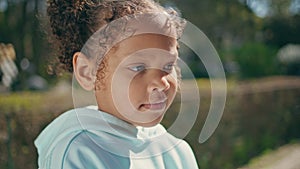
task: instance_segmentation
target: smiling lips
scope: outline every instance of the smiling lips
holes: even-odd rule
[[[142,103],[141,107],[145,108],[145,109],[158,111],[159,110],[164,110],[166,106],[166,100],[158,102],[155,103],[143,104]]]

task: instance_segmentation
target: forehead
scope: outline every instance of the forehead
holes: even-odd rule
[[[118,44],[115,50],[115,55],[116,53],[117,57],[122,57],[127,56],[138,51],[146,49],[161,49],[166,51],[173,55],[177,55],[177,40],[173,38],[167,36],[155,34],[144,34],[140,35],[137,35],[127,39]]]

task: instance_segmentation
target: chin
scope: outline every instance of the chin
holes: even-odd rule
[[[144,123],[138,123],[132,124],[136,126],[147,127],[151,127],[155,126],[161,122],[163,118],[164,115],[162,115],[160,116],[154,120],[150,122]]]

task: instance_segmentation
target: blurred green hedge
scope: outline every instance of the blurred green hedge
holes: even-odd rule
[[[21,169],[25,168],[32,169],[37,168],[37,152],[33,143],[35,139],[41,131],[50,121],[56,117],[63,111],[72,107],[72,99],[70,93],[71,92],[58,90],[59,91],[52,91],[46,92],[33,92],[9,93],[0,95],[0,169]]]
[[[294,78],[274,77],[253,81],[249,81],[230,83],[228,90],[228,96],[225,111],[222,120],[213,136],[206,142],[202,144],[198,144],[198,138],[206,117],[210,104],[210,94],[209,81],[200,79],[199,84],[201,98],[200,109],[196,123],[185,139],[190,143],[195,153],[198,162],[201,169],[236,168],[248,162],[248,160],[262,152],[279,146],[300,138],[299,132],[300,130],[300,78]],[[13,168],[17,169],[30,168],[37,168],[37,153],[33,143],[34,140],[42,129],[51,121],[62,112],[72,107],[72,98],[69,90],[63,92],[55,89],[51,91],[42,93],[22,93],[4,94],[0,95],[0,168],[7,169]],[[167,114],[162,123],[167,127],[176,119],[177,113],[169,113],[177,110],[180,106],[176,101]]]
[[[255,42],[251,42],[243,44],[240,48],[233,50],[234,60],[238,63],[239,67],[239,76],[244,79],[247,78],[254,78],[275,75],[282,73],[279,68],[280,65],[277,56],[277,49],[273,47],[265,45],[266,44]]]

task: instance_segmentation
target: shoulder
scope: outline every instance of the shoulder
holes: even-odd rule
[[[93,112],[91,109],[85,108],[80,108],[76,109],[72,109],[62,114],[54,120],[43,130],[35,141],[35,145],[37,148],[39,157],[38,158],[38,163],[40,168],[61,168],[62,162],[68,148],[70,146],[74,143],[74,141],[81,137],[85,130],[84,127],[85,124],[91,124],[91,127],[94,127],[95,119],[93,116],[97,112]]]
[[[190,157],[194,157],[193,151],[192,150],[190,146],[186,141],[182,140],[181,139],[177,146],[178,150],[181,152],[182,156]]]
[[[194,154],[192,149],[188,143],[185,140],[179,139],[173,136],[171,136],[171,139],[174,145],[173,148],[169,149],[171,150],[167,152],[163,155],[168,157],[168,159],[173,159],[170,161],[172,161],[178,166],[182,166],[183,168],[196,169],[198,168],[198,165]]]

